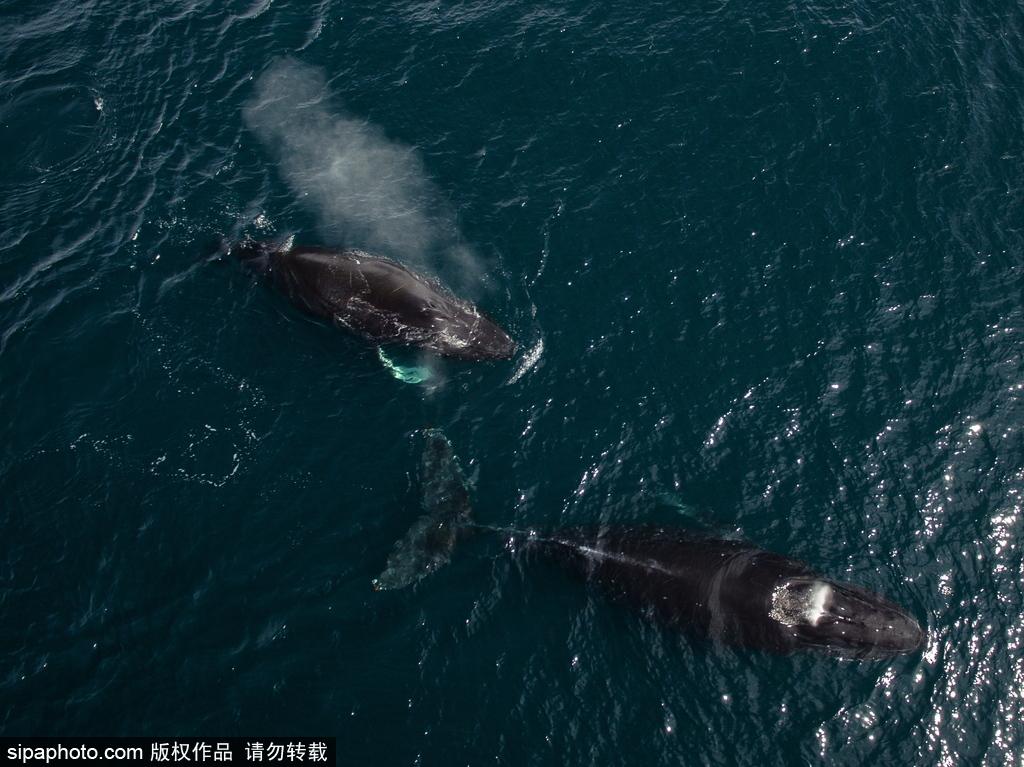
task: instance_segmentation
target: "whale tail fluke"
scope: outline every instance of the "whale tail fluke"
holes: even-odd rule
[[[470,523],[471,511],[468,483],[448,440],[440,430],[429,429],[424,432],[425,445],[420,467],[420,481],[424,515],[417,519],[406,535],[395,544],[383,572],[373,582],[374,589],[379,591],[406,587],[435,571],[450,561],[455,545]]]

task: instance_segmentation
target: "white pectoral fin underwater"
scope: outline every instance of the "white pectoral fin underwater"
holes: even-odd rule
[[[635,525],[565,528],[544,536],[472,523],[469,487],[448,440],[439,430],[428,430],[420,471],[424,513],[393,549],[383,573],[372,583],[377,591],[410,586],[449,562],[459,537],[469,529],[521,536],[519,550],[553,562],[603,591],[612,599],[641,609],[665,624],[720,643],[783,653],[809,649],[836,656],[861,659],[880,659],[918,651],[926,639],[918,622],[897,605],[875,593],[819,575],[802,562],[763,550],[745,542],[697,535],[678,527]]]
[[[425,365],[400,365],[381,347],[377,348],[378,357],[382,364],[395,379],[404,383],[415,384],[429,382],[433,377],[430,368]]]

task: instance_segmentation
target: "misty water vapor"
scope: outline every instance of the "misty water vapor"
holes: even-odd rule
[[[258,79],[253,96],[244,108],[245,123],[275,155],[283,178],[302,201],[312,208],[329,243],[361,248],[402,261],[411,268],[440,276],[459,292],[478,293],[482,270],[472,251],[462,244],[449,206],[429,178],[414,148],[389,140],[381,129],[364,121],[343,115],[331,99],[322,70],[287,58],[274,62]]]

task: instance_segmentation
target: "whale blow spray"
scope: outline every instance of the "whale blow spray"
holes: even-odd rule
[[[399,260],[408,267],[440,277],[462,295],[477,296],[481,291],[484,272],[477,257],[461,240],[451,207],[428,177],[423,164],[414,148],[389,140],[380,128],[342,113],[333,104],[322,70],[288,58],[275,61],[257,80],[254,94],[244,108],[245,123],[277,157],[281,174],[290,187],[317,216],[326,237],[342,245],[364,249]]]

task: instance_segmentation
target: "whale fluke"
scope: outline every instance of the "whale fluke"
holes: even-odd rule
[[[424,515],[417,520],[405,536],[396,543],[383,572],[372,582],[376,591],[406,587],[435,571],[449,561],[457,540],[471,520],[471,510],[468,484],[447,438],[439,430],[431,429],[424,432],[425,445],[420,468],[420,482]]]

